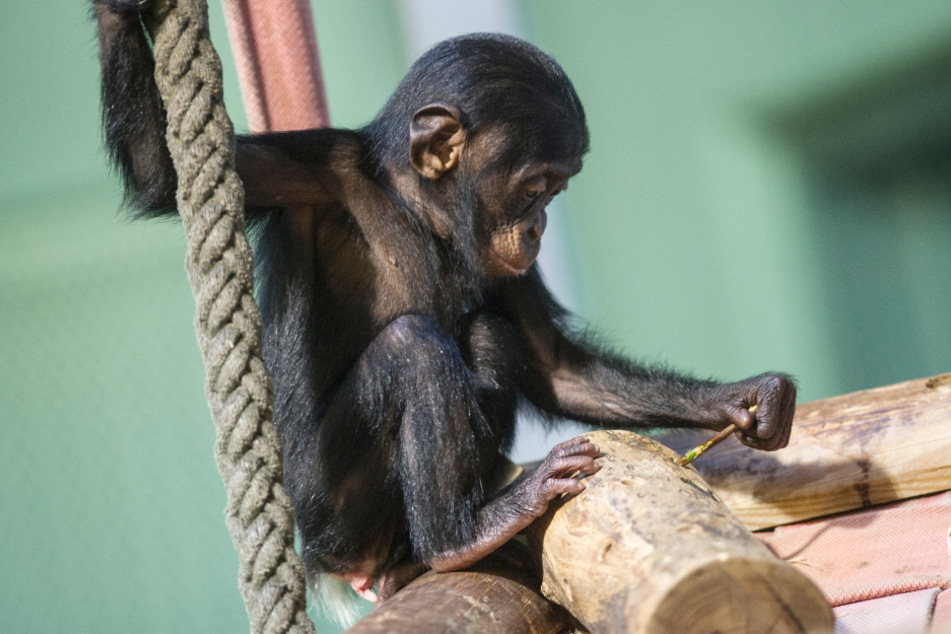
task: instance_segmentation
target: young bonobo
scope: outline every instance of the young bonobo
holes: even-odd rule
[[[240,137],[235,165],[245,187],[248,217],[256,233],[260,300],[265,318],[265,356],[275,387],[275,420],[284,445],[284,480],[295,506],[306,566],[311,576],[325,572],[344,577],[361,596],[387,598],[426,566],[442,572],[468,567],[530,524],[557,494],[579,494],[585,486],[570,474],[596,472],[597,447],[582,437],[556,446],[539,467],[498,492],[491,487],[492,476],[513,439],[517,404],[596,426],[639,428],[678,426],[719,430],[734,422],[744,444],[771,451],[788,444],[796,389],[785,374],[766,374],[727,385],[691,379],[663,369],[640,366],[598,348],[567,327],[566,314],[548,292],[534,263],[546,225],[546,206],[580,170],[588,144],[585,115],[573,86],[556,62],[530,44],[508,36],[480,34],[444,41],[419,58],[372,124],[358,130],[311,130]],[[153,62],[139,12],[149,5],[138,0],[96,0],[107,144],[126,181],[129,204],[142,216],[173,214],[175,177],[164,143],[164,112],[151,76]]]

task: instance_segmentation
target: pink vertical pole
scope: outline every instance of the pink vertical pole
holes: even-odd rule
[[[222,0],[251,132],[281,131],[329,127],[329,117],[310,5],[307,0]]]

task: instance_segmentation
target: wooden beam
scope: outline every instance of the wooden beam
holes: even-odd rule
[[[539,594],[540,577],[531,571],[535,568],[521,544],[509,544],[480,562],[470,570],[448,573],[428,572],[401,590],[347,631],[351,634],[390,634],[398,632],[421,634],[432,632],[462,634],[483,634],[487,632],[501,632],[516,634],[557,634],[569,623],[570,618],[565,611],[548,601]]]
[[[692,464],[730,508],[751,529],[763,529],[951,489],[951,373],[798,405],[790,446],[775,453],[756,452],[731,439],[706,453]],[[657,439],[681,453],[705,440],[710,433],[668,434]]]
[[[693,469],[680,467],[677,454],[653,440],[625,431],[597,431],[586,435],[601,447],[601,471],[585,479],[587,490],[574,498],[553,504],[548,513],[530,527],[529,537],[533,552],[541,559],[544,575],[541,593],[564,607],[589,630],[596,633],[791,632],[832,632],[831,607],[813,583],[790,565],[776,558],[723,504]]]

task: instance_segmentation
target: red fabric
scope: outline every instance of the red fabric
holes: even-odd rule
[[[935,603],[933,611],[932,620],[934,627],[938,630],[944,632],[951,631],[951,590],[944,590],[938,596]]]
[[[948,588],[951,584],[951,562],[949,558],[948,530],[951,525],[951,491],[941,494],[827,519],[778,528],[771,532],[761,533],[760,537],[774,553],[793,564],[820,587],[834,606],[879,597],[928,588]]]
[[[951,587],[951,536],[951,491],[940,494],[841,516],[778,528],[758,535],[771,550],[813,580],[834,606],[844,606],[836,609],[837,632],[922,632],[933,618],[934,625],[951,624],[951,593],[940,591]]]
[[[835,634],[911,634],[928,632],[930,624],[930,616],[936,595],[941,591],[936,588],[914,591],[845,605],[834,608],[835,622]]]
[[[224,0],[223,5],[251,132],[283,131],[324,127],[330,125],[310,5],[307,0]]]

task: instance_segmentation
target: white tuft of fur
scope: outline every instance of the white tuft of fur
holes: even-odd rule
[[[327,574],[321,574],[312,580],[311,587],[317,609],[336,623],[347,628],[355,624],[360,615],[360,609],[357,602],[358,597],[346,580]]]

